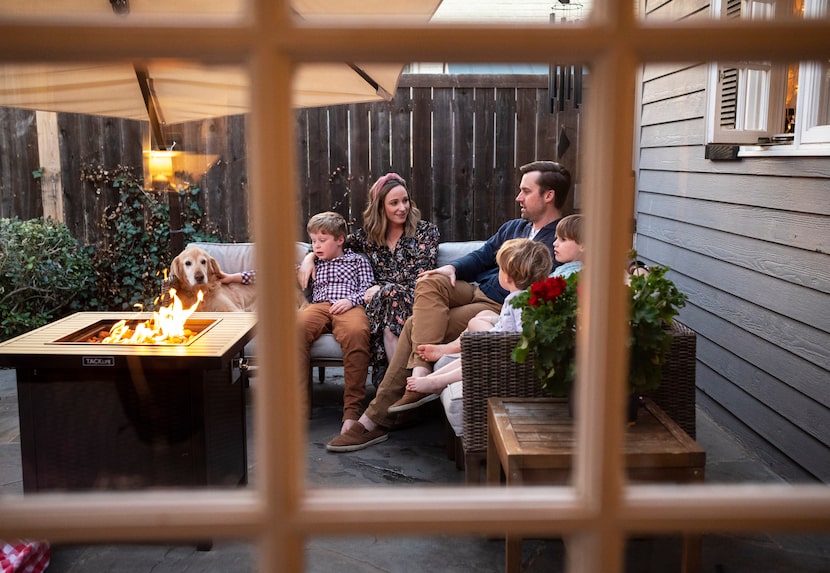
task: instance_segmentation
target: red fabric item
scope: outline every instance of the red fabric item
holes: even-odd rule
[[[10,543],[0,540],[0,573],[43,573],[50,563],[50,547],[47,541],[39,541],[19,540]]]

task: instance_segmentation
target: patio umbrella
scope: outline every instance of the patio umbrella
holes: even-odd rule
[[[248,79],[241,68],[226,66],[207,66],[194,63],[150,62],[146,63],[12,64],[0,65],[0,106],[107,116],[149,121],[157,142],[163,141],[159,126],[248,112]],[[301,64],[295,74],[293,92],[294,107],[312,107],[392,99],[404,64],[379,64],[344,62]],[[98,14],[116,19],[127,17],[131,14],[194,13],[232,17],[239,13],[241,0],[224,0],[215,3],[198,0],[65,0],[57,4],[52,0],[3,0],[0,13],[53,14],[58,10],[76,14]],[[337,21],[357,17],[395,16],[427,22],[442,0],[294,0],[291,5],[298,16],[310,22]]]

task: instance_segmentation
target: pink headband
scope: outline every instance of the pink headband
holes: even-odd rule
[[[378,179],[376,183],[372,187],[370,194],[372,200],[376,200],[378,195],[383,187],[391,180],[396,179],[405,187],[405,180],[399,175],[395,173],[388,173]]]

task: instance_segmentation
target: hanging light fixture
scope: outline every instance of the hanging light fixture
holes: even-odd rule
[[[550,113],[561,112],[565,110],[565,100],[572,100],[574,108],[580,108],[582,96],[582,80],[583,72],[582,65],[572,65],[550,64],[549,69],[549,93],[551,109]],[[574,3],[569,0],[559,0],[552,8],[550,19],[550,24],[565,24],[581,21],[583,5],[579,3]]]

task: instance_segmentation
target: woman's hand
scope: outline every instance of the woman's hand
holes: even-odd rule
[[[309,283],[309,279],[313,279],[315,267],[314,264],[314,254],[310,251],[303,259],[298,270],[297,277],[299,285],[303,290],[307,288]]]
[[[380,289],[380,285],[374,285],[365,291],[363,299],[365,304],[368,304],[375,295]]]

